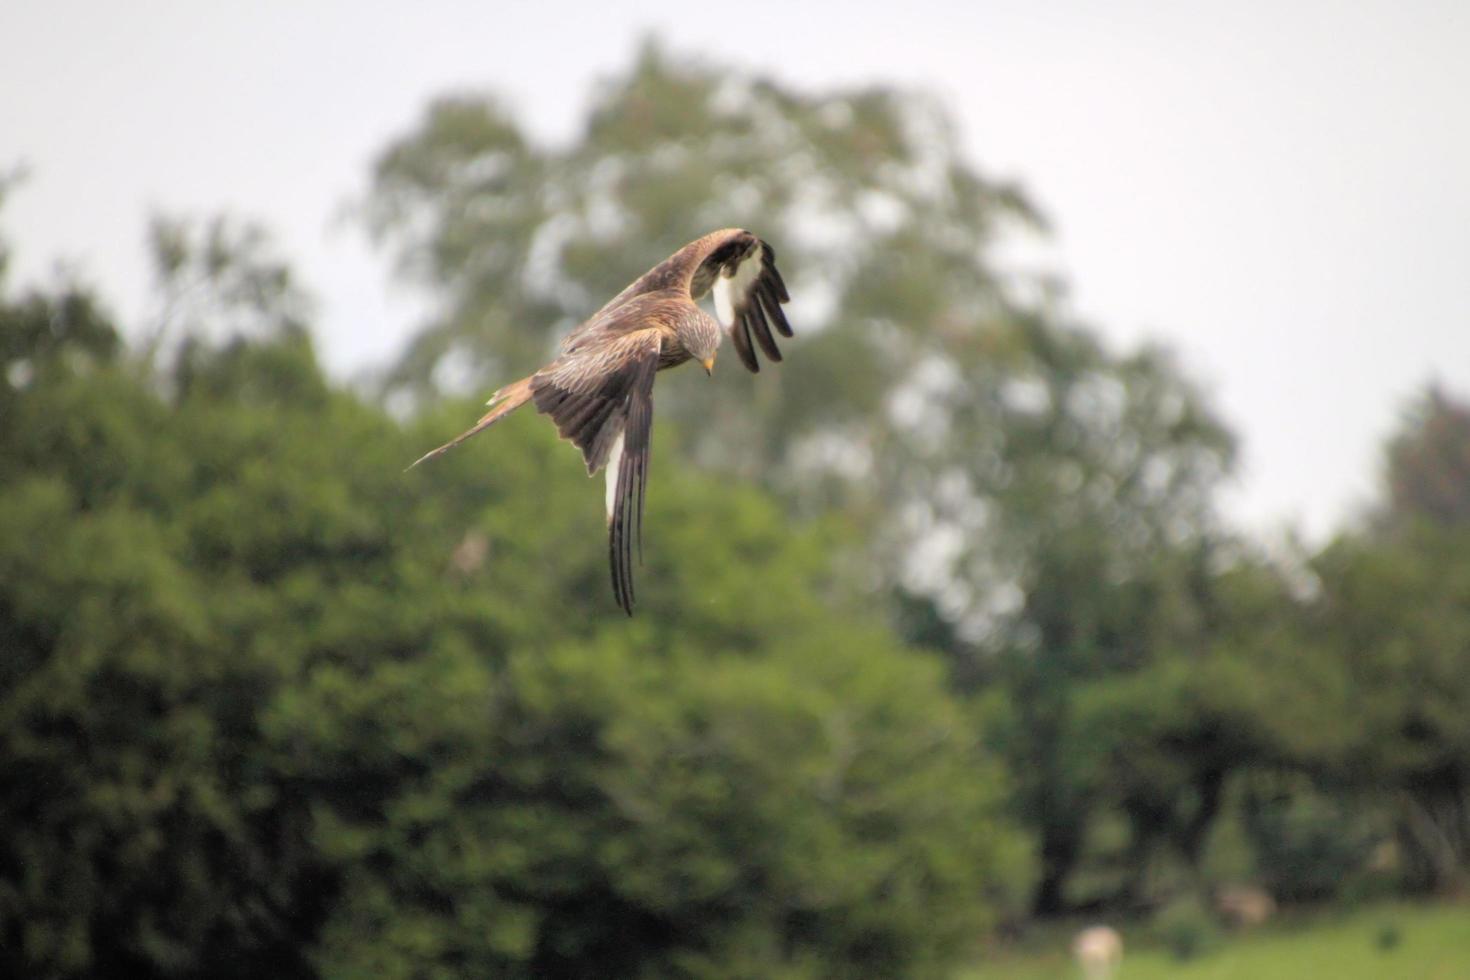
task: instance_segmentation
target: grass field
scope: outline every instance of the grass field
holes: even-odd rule
[[[1141,940],[1132,942],[1129,930],[1123,930],[1128,952],[1115,980],[1379,980],[1470,980],[1470,905],[1433,905],[1385,904],[1338,915],[1283,922],[1246,935],[1227,938],[1210,952],[1188,962],[1180,962],[1163,950]],[[962,972],[956,980],[1077,980],[1081,975],[1065,949],[1066,937],[1057,937],[1055,951],[1039,950],[1001,954],[981,967]],[[1398,938],[1390,945],[1382,941],[1387,932]]]

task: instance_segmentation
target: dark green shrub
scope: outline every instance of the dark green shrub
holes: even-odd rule
[[[1188,961],[1210,952],[1219,944],[1221,937],[1220,927],[1198,896],[1189,895],[1169,902],[1156,913],[1153,923],[1154,935],[1179,961]]]
[[[1257,875],[1268,891],[1285,903],[1323,901],[1335,897],[1364,864],[1372,846],[1373,834],[1351,802],[1325,795],[1305,785],[1295,785],[1275,792],[1247,794],[1243,810],[1244,827],[1254,849]]]

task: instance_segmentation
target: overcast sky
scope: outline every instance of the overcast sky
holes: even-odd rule
[[[142,316],[149,279],[141,243],[153,210],[209,215],[222,209],[267,223],[320,304],[321,345],[331,368],[342,376],[389,357],[413,327],[417,305],[389,284],[385,265],[340,218],[343,203],[364,189],[369,161],[388,139],[411,125],[429,97],[451,89],[494,89],[543,140],[567,139],[598,82],[626,67],[638,39],[654,30],[676,54],[702,55],[812,90],[879,81],[930,89],[949,102],[972,160],[987,174],[1019,180],[1053,221],[1057,237],[1047,259],[1071,282],[1074,308],[1119,345],[1155,337],[1174,347],[1245,442],[1242,472],[1228,499],[1229,512],[1248,528],[1324,535],[1363,504],[1375,486],[1380,446],[1409,396],[1431,377],[1470,395],[1470,2],[990,2],[694,3],[318,2],[194,3],[6,0],[0,7],[0,167],[24,160],[32,175],[0,215],[5,235],[18,249],[13,279],[42,278],[63,257],[100,286],[126,319]]]

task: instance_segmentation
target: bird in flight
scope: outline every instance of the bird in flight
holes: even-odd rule
[[[563,340],[559,356],[533,374],[497,390],[488,401],[489,411],[470,429],[412,463],[410,469],[453,448],[529,402],[554,421],[560,435],[581,450],[589,475],[606,467],[606,501],[612,586],[617,603],[631,616],[633,607],[632,556],[635,541],[641,556],[641,529],[649,456],[655,372],[695,360],[711,373],[724,326],[747,370],[759,372],[755,345],[773,362],[782,358],[771,330],[791,338],[793,333],[780,305],[790,300],[769,244],[741,228],[709,233],[685,246],[636,280]],[[695,302],[712,291],[719,322],[704,312]]]

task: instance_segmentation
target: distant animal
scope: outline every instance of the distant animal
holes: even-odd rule
[[[1073,953],[1085,977],[1089,980],[1109,980],[1120,966],[1123,955],[1123,943],[1121,935],[1113,928],[1102,924],[1082,929],[1073,940]]]
[[[1252,928],[1263,924],[1276,913],[1276,904],[1271,894],[1259,887],[1242,885],[1222,887],[1216,895],[1216,911],[1228,924],[1241,928]]]
[[[790,300],[770,245],[746,230],[724,228],[693,241],[637,279],[564,339],[559,356],[535,373],[497,390],[488,401],[490,409],[472,428],[412,463],[410,469],[451,449],[528,402],[553,419],[560,435],[581,450],[590,476],[606,466],[606,505],[613,593],[620,607],[631,616],[634,604],[632,557],[635,541],[641,558],[641,530],[649,457],[655,372],[695,360],[711,373],[724,328],[748,371],[760,371],[753,343],[773,362],[783,359],[772,331],[791,338],[794,334],[780,306]],[[704,312],[695,301],[712,291],[719,322]]]

